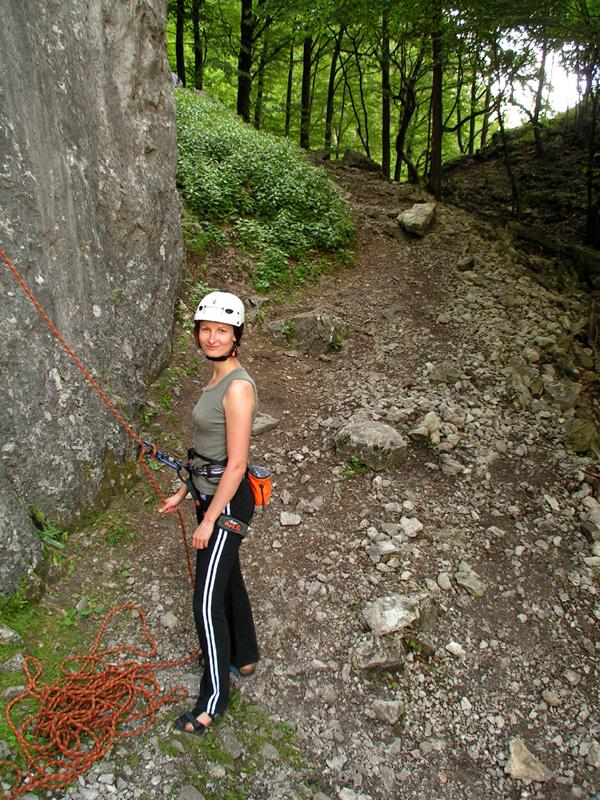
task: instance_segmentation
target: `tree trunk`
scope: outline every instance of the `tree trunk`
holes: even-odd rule
[[[176,11],[176,67],[178,76],[182,82],[184,87],[187,85],[186,80],[186,75],[184,53],[184,31],[185,9],[185,0],[177,0]]]
[[[294,53],[294,40],[292,39],[290,46],[289,60],[288,65],[288,74],[287,83],[286,102],[285,125],[285,136],[289,138],[291,119],[292,91],[293,83]]]
[[[591,96],[591,107],[590,134],[588,138],[588,148],[587,191],[586,243],[597,249],[600,249],[600,198],[598,197],[594,200],[594,181],[595,171],[594,166],[595,158],[598,148],[596,141],[596,134],[598,115],[598,109],[599,93],[597,89]]]
[[[258,79],[257,94],[255,106],[254,121],[254,126],[258,131],[261,126],[263,93],[264,89],[264,75],[267,57],[268,45],[268,38],[265,32],[265,34],[258,73]]]
[[[497,110],[497,117],[499,125],[503,147],[505,165],[511,188],[513,204],[513,213],[517,221],[520,221],[521,217],[520,194],[518,184],[511,165],[509,156],[508,141],[506,135],[503,118],[500,107],[500,101],[498,101]]]
[[[408,171],[408,178],[410,183],[418,186],[419,180],[418,172],[408,155],[405,148],[405,140],[408,129],[416,108],[416,94],[415,90],[416,78],[421,61],[419,60],[417,70],[413,72],[413,77],[405,79],[405,85],[401,97],[403,101],[398,133],[396,137],[395,147],[397,156],[395,165],[394,180],[400,181],[402,163],[406,163]]]
[[[389,38],[387,14],[384,12],[382,22],[382,44],[381,67],[382,91],[382,140],[381,144],[382,150],[382,172],[384,176],[389,179],[390,175],[390,67]]]
[[[455,105],[456,111],[456,124],[457,143],[460,153],[464,154],[465,150],[463,142],[462,131],[462,108],[461,104],[464,79],[464,72],[462,54],[459,51],[458,56],[458,64],[457,77],[458,79],[456,93],[456,101]]]
[[[193,29],[194,49],[194,84],[196,89],[203,90],[203,52],[199,24],[199,12],[205,0],[193,0],[191,8]]]
[[[337,62],[339,57],[344,30],[342,26],[335,40],[334,50],[330,67],[328,90],[326,110],[324,147],[326,151],[326,159],[330,159],[332,132],[332,125],[334,109],[335,81],[337,70]]]
[[[487,140],[487,136],[489,129],[489,114],[486,110],[486,113],[484,114],[482,127],[480,141],[480,148],[483,149],[486,145]],[[486,90],[484,105],[485,109],[489,109],[492,95],[491,91],[491,87],[488,83]]]
[[[433,67],[432,72],[431,117],[431,145],[429,169],[429,191],[438,201],[441,196],[442,139],[443,127],[443,100],[442,96],[443,84],[442,45],[442,23],[441,0],[435,0],[435,8],[433,21],[432,46]]]
[[[254,31],[256,23],[252,10],[252,0],[242,0],[241,5],[240,47],[238,57],[238,82],[237,105],[237,114],[246,122],[250,122],[250,102],[252,83],[251,71],[252,63],[252,52]]]
[[[312,48],[313,44],[312,35],[307,35],[304,41],[303,52],[303,68],[302,79],[301,104],[300,148],[309,149],[311,107],[311,64]]]
[[[541,129],[539,120],[545,83],[545,66],[547,54],[547,44],[544,39],[542,46],[542,51],[540,65],[538,75],[538,83],[534,111],[532,118],[532,125],[537,155],[541,158],[545,158],[545,153],[541,135]]]
[[[470,92],[470,113],[471,117],[469,125],[469,134],[468,147],[467,151],[469,155],[474,155],[475,143],[476,119],[475,115],[477,99],[477,72],[475,68],[473,68]]]

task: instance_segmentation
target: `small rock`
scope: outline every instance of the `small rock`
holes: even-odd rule
[[[441,384],[446,383],[453,384],[461,379],[461,372],[450,362],[445,361],[433,367],[429,375],[429,379],[435,384]]]
[[[420,615],[419,602],[418,598],[397,594],[392,594],[367,603],[363,613],[365,620],[375,635],[381,636],[404,628],[412,624]]]
[[[586,763],[590,766],[600,769],[600,745],[596,741],[590,748],[585,758]]]
[[[437,580],[438,585],[442,590],[446,591],[450,591],[452,588],[452,584],[451,579],[448,573],[443,572],[438,575]]]
[[[472,596],[481,597],[485,594],[485,586],[474,573],[458,572],[455,577],[457,584],[468,591]]]
[[[234,735],[232,729],[228,727],[223,727],[220,732],[220,737],[223,748],[232,758],[237,759],[242,755],[243,751],[242,745]]]
[[[161,616],[160,621],[163,626],[171,630],[176,628],[179,623],[177,617],[170,611]]]
[[[465,658],[467,654],[464,648],[458,643],[454,641],[450,641],[445,647],[446,650],[456,657]]]
[[[182,787],[177,796],[177,800],[205,800],[204,796],[197,788],[189,784]]]
[[[441,470],[445,475],[452,476],[463,474],[468,471],[463,464],[458,461],[447,454],[443,454],[440,458],[440,466]]]
[[[411,538],[416,537],[418,533],[422,531],[424,527],[422,523],[416,518],[410,518],[403,516],[400,521],[401,528],[405,535]]]
[[[279,761],[281,757],[279,752],[275,746],[268,742],[266,742],[262,747],[260,752],[262,757],[270,761]]]
[[[404,704],[400,701],[388,701],[376,699],[373,703],[373,709],[376,715],[379,719],[392,725],[396,724],[404,711]]]
[[[0,623],[0,645],[14,645],[23,646],[24,644],[22,637],[15,631],[4,624]]]
[[[549,690],[544,690],[542,694],[543,699],[549,706],[556,707],[560,706],[562,701],[559,695]]]
[[[533,781],[540,782],[545,782],[552,779],[553,775],[537,758],[530,753],[523,742],[519,739],[513,739],[510,743],[510,757],[506,766],[505,772],[514,778],[522,781],[527,784]]]
[[[279,424],[279,420],[267,414],[258,412],[252,427],[252,435],[255,436],[268,432],[276,428]]]
[[[302,521],[302,517],[297,513],[284,511],[280,515],[280,524],[283,526],[295,526],[299,525]]]

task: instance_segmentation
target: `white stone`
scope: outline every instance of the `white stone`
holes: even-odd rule
[[[392,594],[367,603],[363,613],[365,620],[375,635],[381,636],[407,627],[420,617],[419,601],[417,597],[398,594]]]
[[[510,757],[506,766],[505,772],[514,778],[523,781],[526,785],[533,781],[540,782],[545,782],[552,779],[553,775],[536,757],[532,755],[520,739],[513,739],[510,743]]]
[[[419,532],[423,530],[423,524],[416,518],[410,518],[403,516],[400,521],[401,527],[406,536],[411,538],[416,537]]]
[[[467,654],[464,648],[458,643],[454,641],[450,641],[445,647],[446,650],[456,657],[465,658]]]
[[[284,511],[280,513],[280,524],[283,526],[296,526],[300,524],[302,520],[301,516],[297,513]]]

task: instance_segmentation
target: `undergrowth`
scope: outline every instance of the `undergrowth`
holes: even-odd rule
[[[207,97],[183,89],[177,91],[178,183],[187,208],[199,217],[197,223],[185,218],[186,238],[198,252],[216,237],[214,223],[220,224],[224,239],[235,242],[258,257],[253,282],[256,289],[265,292],[280,285],[298,285],[315,278],[336,263],[346,263],[350,260],[349,249],[353,239],[353,227],[345,201],[325,170],[309,164],[305,156],[286,140],[258,131],[242,122],[221,104]]]

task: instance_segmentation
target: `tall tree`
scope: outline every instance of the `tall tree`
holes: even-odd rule
[[[176,66],[177,74],[184,87],[187,85],[186,76],[184,48],[185,5],[185,0],[177,0],[176,5]]]
[[[194,85],[197,90],[203,90],[203,72],[204,58],[203,45],[200,33],[200,12],[205,0],[192,0],[191,13],[193,32],[194,54]]]
[[[304,38],[303,48],[301,104],[300,146],[308,151],[310,136],[311,106],[311,87],[312,67],[313,35],[309,33]]]
[[[382,17],[381,30],[381,57],[380,61],[381,71],[382,120],[381,144],[382,158],[382,173],[386,178],[390,178],[390,97],[391,93],[390,80],[390,45],[388,25],[388,14],[387,9],[384,9]]]
[[[251,72],[252,64],[252,54],[254,42],[254,34],[257,20],[253,12],[253,0],[241,0],[240,43],[238,57],[238,82],[237,105],[237,114],[246,122],[250,121],[251,94],[252,82]]]
[[[431,140],[429,190],[437,200],[441,197],[442,140],[443,132],[443,89],[442,36],[442,5],[441,0],[433,0],[432,35],[431,39],[432,49],[432,62],[431,123]]]

